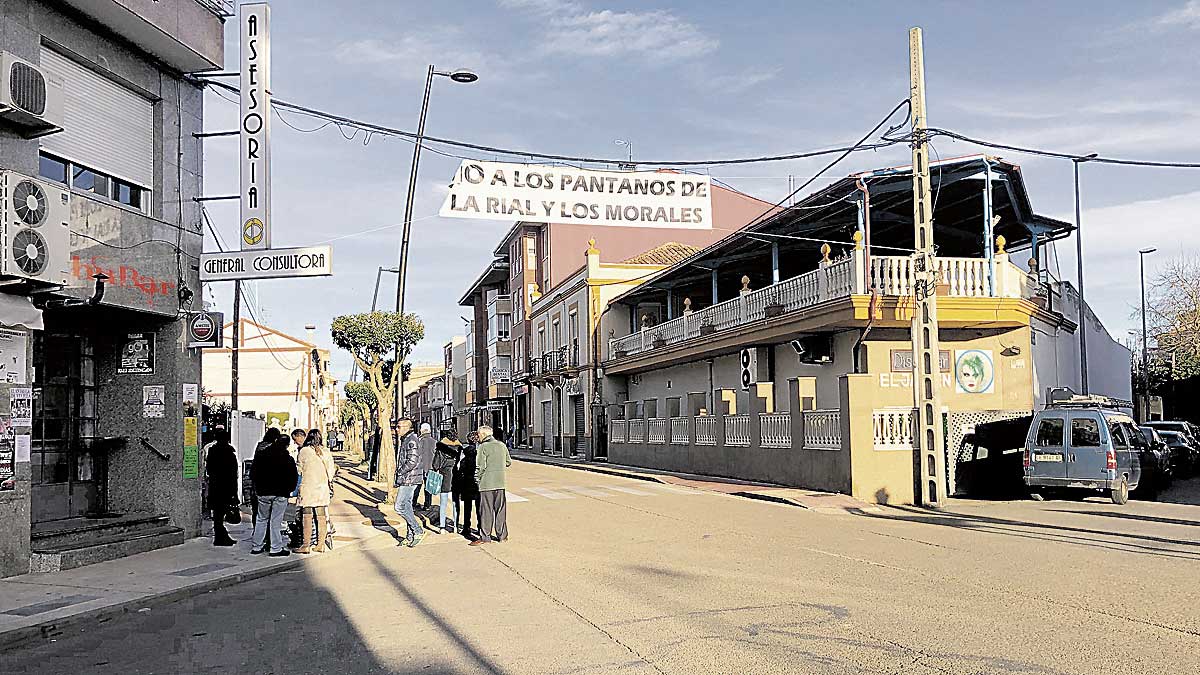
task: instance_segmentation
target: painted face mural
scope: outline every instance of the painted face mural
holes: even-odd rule
[[[994,385],[994,367],[990,351],[971,349],[957,352],[954,373],[957,392],[971,394],[990,393]]]

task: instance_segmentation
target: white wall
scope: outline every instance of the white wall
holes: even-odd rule
[[[1036,406],[1043,406],[1047,387],[1068,387],[1077,392],[1082,390],[1079,372],[1080,358],[1078,333],[1056,328],[1035,318],[1033,326],[1035,381],[1034,392]],[[1089,307],[1086,312],[1089,393],[1108,396],[1124,400],[1132,400],[1132,386],[1130,368],[1132,356],[1130,350],[1112,338],[1105,327]],[[1056,282],[1053,287],[1052,308],[1077,321],[1079,304],[1078,294],[1069,282]]]

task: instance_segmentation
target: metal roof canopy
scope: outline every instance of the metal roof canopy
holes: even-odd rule
[[[734,233],[664,271],[660,275],[618,297],[615,302],[658,301],[663,291],[675,291],[677,299],[693,290],[697,308],[710,304],[712,271],[717,271],[722,300],[736,294],[741,276],[750,276],[752,289],[772,283],[770,261],[772,245],[779,247],[781,280],[815,269],[823,242],[831,245],[834,257],[853,248],[852,234],[860,228],[858,202],[863,196],[856,183],[861,178],[869,189],[872,255],[907,255],[913,250],[913,207],[911,166],[904,166],[852,174],[814,193],[794,205]],[[1000,217],[993,234],[1005,236],[1007,251],[1030,248],[1036,231],[1040,243],[1064,237],[1073,230],[1073,225],[1033,213],[1019,166],[991,156],[975,155],[931,163],[934,199],[934,222],[939,255],[958,257],[985,257],[984,201],[985,162],[990,163],[993,180],[992,213]]]

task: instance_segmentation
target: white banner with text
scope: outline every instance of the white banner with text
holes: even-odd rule
[[[624,226],[699,229],[712,229],[711,182],[707,176],[670,172],[620,172],[591,170],[560,166],[532,165],[466,160],[458,168],[439,214],[446,217]]]

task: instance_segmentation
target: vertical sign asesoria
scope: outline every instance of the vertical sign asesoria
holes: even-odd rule
[[[241,249],[267,249],[271,245],[270,152],[271,103],[269,94],[270,64],[269,6],[265,3],[241,4],[240,25],[240,50],[241,58],[240,81],[241,100],[240,133],[240,231]]]

